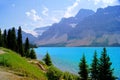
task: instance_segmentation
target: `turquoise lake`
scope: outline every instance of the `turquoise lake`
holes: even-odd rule
[[[72,73],[77,74],[79,70],[79,67],[78,66],[81,58],[83,54],[85,54],[87,63],[90,65],[92,61],[95,49],[97,52],[98,58],[99,58],[103,50],[103,47],[38,47],[40,48],[35,48],[35,51],[37,55],[37,58],[40,60],[42,60],[46,53],[48,52],[50,54],[52,61],[55,66],[63,71],[67,71]],[[107,53],[110,57],[110,59],[112,63],[112,68],[114,68],[114,75],[118,77],[120,77],[120,47],[107,47],[106,50],[107,48]]]

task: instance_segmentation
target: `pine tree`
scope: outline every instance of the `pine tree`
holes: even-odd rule
[[[87,67],[89,67],[87,65],[85,56],[83,54],[83,56],[79,64],[79,69],[81,70],[77,73],[80,75],[80,79],[83,80],[87,80],[88,78],[88,71]]]
[[[17,51],[17,47],[16,34],[14,26],[11,31],[11,44],[12,42],[11,48],[12,50]]]
[[[27,50],[25,54],[26,59],[27,58],[31,58],[31,53],[33,53],[33,51],[31,50]]]
[[[103,48],[103,51],[100,58],[99,69],[98,67],[99,71],[99,75],[98,73],[99,77],[99,79],[97,80],[115,80],[115,78],[113,76],[113,69],[111,69],[112,62],[111,64],[110,59],[108,55],[107,54],[106,48]]]
[[[7,45],[7,33],[6,28],[3,33],[3,47],[5,47],[6,49]]]
[[[32,59],[36,59],[36,54],[33,48],[32,48],[30,52],[29,58],[30,57]]]
[[[18,30],[17,42],[18,50],[17,50],[20,55],[23,56],[24,56],[24,53],[22,40],[22,31],[20,26]]]
[[[91,66],[91,79],[94,80],[98,80],[99,79],[98,74],[98,63],[97,52],[95,50],[93,60]]]
[[[27,56],[28,58],[30,53],[28,52],[30,52],[30,48],[28,36],[25,41],[24,50],[26,58]]]
[[[2,32],[0,28],[0,46],[1,48],[3,43],[2,38]]]
[[[46,65],[51,66],[52,64],[52,63],[49,53],[47,51],[47,53],[43,59],[43,61],[44,61]]]
[[[7,41],[7,48],[10,49],[11,49],[12,42],[11,39],[12,38],[11,35],[12,37],[11,33],[11,29],[8,30]]]

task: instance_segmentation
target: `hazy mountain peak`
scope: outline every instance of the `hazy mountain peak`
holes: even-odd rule
[[[120,11],[120,5],[115,5],[117,6],[109,6],[105,8],[99,8],[97,9],[97,13],[109,12],[110,13],[116,12]]]
[[[75,17],[76,18],[82,18],[86,17],[95,13],[94,11],[87,9],[80,9],[80,10]]]
[[[47,27],[42,27],[34,29],[34,31],[39,35],[37,36],[42,35],[42,33],[49,29],[49,26],[45,26]]]

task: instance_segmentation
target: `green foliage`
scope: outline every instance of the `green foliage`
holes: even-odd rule
[[[8,46],[6,47],[14,51],[17,51],[17,47],[16,34],[14,26],[13,28],[8,30],[8,35],[5,34],[7,34],[5,29],[5,32],[4,30],[3,38],[4,42],[3,40],[4,43],[4,46],[2,47],[4,47]]]
[[[30,58],[30,50],[27,50],[26,54],[25,52],[25,57],[28,58]]]
[[[30,49],[29,42],[28,36],[25,41],[24,48],[25,56],[28,57],[29,57],[30,53]]]
[[[43,61],[44,61],[46,65],[51,66],[52,64],[52,63],[49,53],[48,55],[48,51],[47,53],[43,59]]]
[[[79,70],[81,70],[77,73],[80,75],[80,79],[83,80],[87,80],[88,78],[88,70],[87,66],[88,68],[86,61],[84,54],[79,64]]]
[[[48,80],[80,80],[79,77],[68,72],[63,72],[57,68],[53,66],[50,66],[47,72]]]
[[[24,47],[25,57],[27,57],[28,59],[28,57],[32,59],[36,59],[36,57],[37,59],[36,54],[33,48],[31,50],[30,47],[28,36],[25,41]]]
[[[98,60],[97,56],[97,52],[95,51],[93,59],[90,70],[90,76],[92,76],[88,79],[93,80],[115,80],[115,77],[113,75],[113,70],[115,69],[111,69],[112,62],[111,64],[110,59],[108,55],[107,56],[107,52],[106,48],[103,48],[103,51],[100,58]],[[87,64],[86,63],[85,57],[84,54],[79,65],[80,71],[79,73],[80,77],[81,80],[87,80],[88,76]]]
[[[23,43],[22,38],[22,31],[21,27],[19,27],[17,37],[16,36],[16,32],[14,26],[13,28],[8,30],[8,31],[7,33],[6,28],[3,33],[2,35],[1,30],[0,28],[0,47],[4,47],[12,50],[18,53],[22,56],[29,58],[29,57],[33,59],[36,59],[36,55],[33,49],[30,51],[30,45],[33,46],[35,45],[31,45],[29,42],[29,40],[27,37],[24,45],[23,45],[22,41]]]
[[[9,65],[8,62],[8,58],[7,60],[4,56],[0,56],[0,65],[6,67],[10,66]]]
[[[91,66],[90,73],[91,71],[91,79],[94,80],[98,80],[99,79],[98,74],[98,63],[97,52],[95,50],[94,54],[93,59]]]
[[[6,64],[4,65],[9,68],[9,69],[14,71],[19,73],[16,74],[27,77],[32,78],[32,80],[47,80],[47,78],[44,72],[43,72],[36,66],[32,64],[28,63],[28,61],[27,60],[16,53],[10,50],[2,48],[0,48],[1,51],[2,49],[5,53],[4,54],[0,54],[0,65],[1,65],[5,66],[2,64]]]
[[[36,54],[33,48],[32,48],[30,52],[29,57],[32,59],[36,59]]]
[[[55,67],[53,66],[51,66],[48,70],[47,72],[48,80],[60,80],[61,77],[63,73],[61,72],[63,71],[61,71]]]
[[[68,72],[64,72],[61,78],[61,80],[80,80],[79,77]]]
[[[10,50],[17,51],[17,47],[16,34],[14,26],[11,31],[11,43],[12,43],[10,48],[12,49]]]
[[[6,28],[3,33],[3,47],[5,47],[6,49],[7,45],[7,35]]]
[[[18,52],[21,56],[25,56],[23,48],[22,37],[22,32],[21,27],[19,27],[18,32],[17,42],[18,48]]]
[[[1,47],[3,43],[2,42],[2,33],[0,28],[0,47]]]
[[[106,48],[103,48],[103,51],[101,55],[98,69],[99,69],[99,73],[98,76],[99,74],[99,79],[97,80],[115,80],[115,78],[113,76],[113,69],[111,69],[112,62],[111,64],[110,59],[108,55],[107,56],[107,52]]]
[[[8,30],[7,39],[7,48],[10,49],[11,49],[12,41],[11,40],[12,36],[11,33],[11,29]]]

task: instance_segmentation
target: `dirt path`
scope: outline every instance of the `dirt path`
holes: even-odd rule
[[[29,78],[20,76],[15,74],[11,71],[0,67],[0,80],[31,80]]]
[[[46,72],[46,70],[40,63],[36,63],[40,69]]]
[[[21,80],[16,77],[18,76],[13,75],[13,74],[8,72],[0,71],[0,80],[15,80],[13,79]]]
[[[12,73],[7,72],[2,70],[1,72],[0,70],[0,80],[25,80],[23,79],[19,76],[16,75]]]
[[[37,65],[43,72],[46,72],[46,70],[43,65],[39,63],[40,62],[36,60],[32,60],[27,62],[32,63],[33,63]]]
[[[5,52],[2,50],[0,50],[0,54],[4,54]]]

